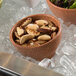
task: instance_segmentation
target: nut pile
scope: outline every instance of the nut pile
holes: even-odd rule
[[[18,27],[16,27],[16,31],[14,32],[15,38],[15,42],[22,46],[26,46],[24,47],[28,46],[26,47],[31,46],[32,47],[39,46],[47,42],[55,37],[58,31],[58,27],[52,22],[49,22],[45,20],[37,20],[33,21],[32,18],[28,18]]]

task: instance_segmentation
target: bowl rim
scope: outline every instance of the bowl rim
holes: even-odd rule
[[[61,10],[72,11],[76,11],[76,9],[68,9],[60,7],[54,4],[49,0],[46,0],[48,4],[49,1],[50,5],[51,5],[56,8]]]
[[[61,33],[61,25],[58,19],[49,14],[34,14],[36,15],[31,15],[23,18],[16,23],[12,28],[10,32],[10,40],[12,43],[12,44],[17,46],[17,47],[29,49],[29,48],[33,49],[31,48],[38,48],[48,44],[49,43],[55,40]],[[54,38],[43,44],[39,46],[32,47],[28,46],[30,47],[25,47],[18,44],[13,40],[13,35],[14,29],[20,21],[21,21],[29,17],[37,16],[38,15],[45,16],[43,15],[48,16],[52,18],[57,22],[58,22],[59,28],[59,30],[57,34]]]

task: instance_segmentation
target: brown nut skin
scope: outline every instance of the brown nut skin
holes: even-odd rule
[[[38,29],[37,30],[37,31],[43,34],[50,34],[51,36],[52,30],[50,29],[46,29],[40,28]]]
[[[43,27],[39,27],[45,29],[51,29],[47,26],[41,26]]]
[[[10,40],[15,47],[16,49],[17,47],[18,53],[19,51],[22,55],[31,57],[39,61],[40,61],[45,58],[52,58],[55,54],[57,48],[61,40],[61,28],[60,23],[56,18],[51,16],[52,15],[42,14],[36,14],[38,15],[34,15],[26,17],[16,23],[13,27],[10,32]],[[44,44],[37,47],[29,47],[31,48],[20,46],[22,45],[18,45],[14,40],[15,38],[14,34],[16,27],[21,25],[22,22],[28,18],[30,18],[30,17],[34,20],[44,19],[50,22],[50,21],[54,22],[57,27],[58,25],[59,30],[57,34],[53,39],[49,41]]]

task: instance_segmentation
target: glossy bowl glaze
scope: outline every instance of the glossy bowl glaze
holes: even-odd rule
[[[44,14],[36,14],[38,15],[34,15],[26,17],[16,23],[13,27],[10,32],[10,40],[15,47],[16,49],[17,47],[17,49],[22,55],[31,57],[35,59],[40,61],[41,60],[45,58],[50,58],[54,56],[56,49],[58,46],[61,40],[61,29],[60,22],[55,18],[50,15]],[[56,36],[54,36],[56,37],[46,43],[41,45],[37,47],[24,47],[20,45],[19,46],[16,42],[15,44],[14,37],[15,39],[14,32],[17,26],[20,26],[23,21],[24,23],[24,19],[25,20],[28,18],[31,17],[33,20],[42,19],[49,21],[53,21],[51,22],[55,23],[55,25],[59,27],[59,30]]]
[[[72,24],[76,24],[76,9],[68,9],[59,7],[53,4],[50,0],[46,0],[49,7],[56,17],[60,18],[64,20],[64,22],[71,22]]]

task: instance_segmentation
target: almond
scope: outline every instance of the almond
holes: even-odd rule
[[[20,39],[20,36],[16,33],[18,32],[13,33],[15,34],[16,38]]]
[[[41,40],[46,41],[51,39],[51,37],[49,35],[45,34],[46,35],[42,35],[38,37],[38,40]]]
[[[24,34],[24,30],[22,28],[18,27],[17,28],[17,32],[19,36],[20,36]]]
[[[40,26],[44,25],[48,25],[48,21],[44,20],[37,20],[34,22]]]
[[[27,25],[32,22],[32,18],[29,18],[26,20],[25,21],[21,26],[23,26],[23,27]]]
[[[26,41],[31,39],[35,37],[33,35],[25,34],[27,35],[23,35],[20,39],[20,44],[22,44],[26,42]]]

